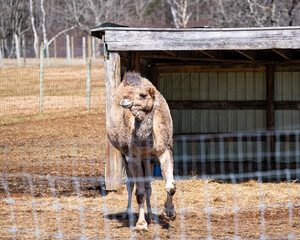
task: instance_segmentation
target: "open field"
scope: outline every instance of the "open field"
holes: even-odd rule
[[[77,77],[85,78],[85,68],[80,66],[71,66],[49,67],[48,77],[54,72],[58,72],[60,77],[48,82],[48,92],[45,96],[45,113],[38,115],[38,109],[32,110],[38,99],[38,84],[34,79],[38,75],[35,68],[0,68],[0,91],[7,91],[4,97],[1,93],[0,100],[1,111],[0,118],[0,239],[101,239],[105,238],[120,239],[132,238],[143,239],[201,239],[205,238],[224,239],[233,239],[237,237],[241,239],[300,239],[300,187],[298,182],[268,183],[260,183],[254,180],[239,184],[225,183],[201,179],[201,176],[185,179],[177,178],[177,192],[174,200],[177,210],[177,219],[173,222],[167,222],[160,216],[165,199],[164,182],[160,179],[153,180],[152,203],[155,218],[149,226],[149,231],[140,233],[132,230],[128,219],[122,219],[121,215],[125,212],[127,194],[125,190],[120,193],[108,193],[106,197],[100,195],[105,173],[105,129],[104,68],[100,65],[95,67],[92,73],[92,84],[95,90],[92,94],[91,111],[85,111],[85,87]],[[137,213],[137,204],[133,200],[134,213]],[[81,99],[80,107],[76,107],[76,99]],[[23,82],[29,87],[16,87]],[[83,90],[77,90],[77,85],[83,86]],[[9,79],[10,74],[19,77]],[[24,101],[28,98],[32,99],[32,103]],[[3,113],[3,105],[8,106]],[[6,105],[8,101],[16,104]],[[70,103],[75,107],[68,107]]]
[[[44,112],[55,112],[70,109],[86,109],[86,85],[87,67],[80,63],[78,58],[73,65],[69,66],[58,64],[44,68],[43,77],[43,108]],[[40,69],[35,64],[36,59],[30,59],[32,67],[21,68],[9,67],[0,68],[0,116],[31,114],[38,114],[40,109]],[[97,107],[101,105],[104,100],[104,76],[103,59],[97,59],[97,64],[93,64],[91,70],[91,107]],[[58,59],[58,63],[63,60]]]

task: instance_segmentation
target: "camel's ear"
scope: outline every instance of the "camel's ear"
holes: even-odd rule
[[[149,91],[150,96],[153,98],[154,98],[156,92],[155,88],[150,88]]]

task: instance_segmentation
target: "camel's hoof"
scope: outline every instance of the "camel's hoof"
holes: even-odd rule
[[[148,231],[148,229],[146,221],[144,221],[140,223],[138,221],[134,229],[137,231]]]
[[[162,214],[165,220],[170,221],[174,221],[176,218],[176,212],[173,204],[171,207],[165,207],[163,210]]]

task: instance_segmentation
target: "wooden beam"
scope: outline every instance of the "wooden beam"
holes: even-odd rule
[[[300,27],[285,27],[283,28],[252,28],[210,29],[169,29],[163,28],[159,29],[147,28],[120,28],[92,29],[93,36],[95,31],[105,31],[105,40],[108,46],[108,50],[115,51],[173,51],[226,50],[230,50],[234,49],[241,50],[289,49],[300,49]]]
[[[249,59],[253,61],[255,60],[256,56],[255,52],[251,51],[253,52],[250,51],[242,50],[234,50],[237,52]]]
[[[288,50],[278,49],[272,49],[272,51],[273,51],[287,60],[291,60],[293,57],[293,56],[292,52]]]
[[[205,51],[201,50],[200,52],[208,56],[213,59],[216,59],[218,57],[217,54],[210,52],[212,51],[207,52],[209,51]]]
[[[231,63],[224,64],[216,63],[213,63],[209,64],[204,64],[206,65],[201,64],[193,65],[189,64],[189,65],[185,64],[175,65],[176,64],[168,65],[161,65],[157,64],[158,69],[160,73],[195,73],[200,72],[198,73],[207,72],[239,72],[264,72],[266,68],[265,65],[251,64],[229,64]]]
[[[300,101],[276,101],[275,104],[275,109],[278,110],[300,110]]]
[[[189,110],[197,109],[198,110],[265,110],[267,106],[266,101],[263,100],[259,101],[177,101],[169,100],[168,103],[170,109]],[[300,101],[275,101],[274,104],[274,109],[279,110],[300,110]],[[270,122],[268,126],[270,127],[272,126]]]
[[[120,59],[120,55],[116,52],[108,52],[107,58],[105,58],[105,89],[106,111],[106,122],[110,121],[111,116],[109,110],[113,99],[113,95],[121,81],[120,70],[121,70]],[[106,190],[111,191],[121,191],[122,187],[121,183],[122,175],[122,160],[120,152],[115,148],[112,145],[106,136],[106,157],[105,172]]]
[[[299,133],[295,133],[275,132],[271,133],[267,136],[265,132],[257,132],[241,133],[215,132],[211,132],[209,133],[184,133],[174,134],[173,140],[176,142],[184,141],[189,142],[252,142],[263,141],[263,142],[267,141],[267,137],[271,136],[278,139],[281,142],[294,142],[298,141],[299,137]]]
[[[264,101],[167,101],[170,108],[171,109],[192,110],[192,109],[203,110],[264,110],[266,107],[266,102]]]

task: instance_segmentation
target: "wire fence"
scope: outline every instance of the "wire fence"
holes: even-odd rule
[[[104,77],[103,58],[98,58],[94,65],[90,62],[85,66],[81,64],[81,60],[77,60],[77,65],[74,59],[74,64],[70,66],[65,65],[37,66],[22,68],[12,67],[4,68],[0,68],[0,116],[23,115],[29,115],[38,114],[42,112],[53,112],[70,110],[75,109],[88,109],[91,107],[97,107],[104,99]]]
[[[134,226],[137,219],[137,204],[133,197],[133,214],[129,217],[125,214],[127,197],[126,191],[119,193],[105,191],[104,167],[105,161],[101,156],[98,142],[91,141],[63,143],[59,142],[15,147],[4,143],[0,148],[1,163],[0,180],[0,235],[6,239],[171,239],[300,239],[300,187],[297,181],[300,176],[300,130],[291,132],[261,132],[247,133],[181,136],[175,138],[174,161],[177,190],[173,200],[178,217],[173,221],[166,221],[161,214],[166,196],[164,180],[159,175],[152,178],[152,192],[151,199],[153,218],[149,223],[149,231],[145,232],[134,231]],[[274,143],[273,147],[269,149],[269,142]],[[124,190],[126,181],[131,180],[124,178]],[[230,147],[230,143],[237,147]]]

